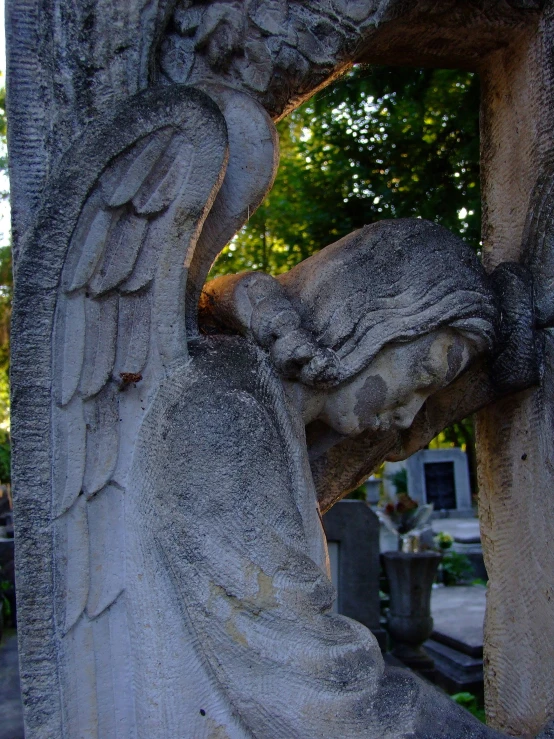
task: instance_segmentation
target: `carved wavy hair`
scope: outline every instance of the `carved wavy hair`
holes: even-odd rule
[[[341,384],[367,367],[385,345],[395,342],[406,342],[444,327],[451,327],[461,332],[481,349],[490,348],[494,341],[498,312],[495,297],[483,267],[468,245],[441,226],[419,219],[383,220],[361,229],[322,250],[278,278],[290,301],[301,318],[303,328],[309,331],[323,350],[332,350],[338,360],[332,373],[323,381],[332,386]],[[318,380],[306,377],[307,384],[318,384]]]

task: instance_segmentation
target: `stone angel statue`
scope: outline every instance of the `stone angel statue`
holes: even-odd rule
[[[385,671],[377,642],[364,626],[329,612],[334,598],[311,466],[330,450],[368,433],[383,455],[382,436],[407,430],[426,400],[446,387],[494,344],[498,309],[494,290],[468,247],[439,226],[421,221],[382,222],[369,226],[320,252],[279,279],[256,273],[214,280],[199,294],[213,258],[265,195],[274,175],[277,145],[274,127],[261,105],[231,88],[205,86],[142,93],[60,167],[56,202],[65,202],[64,218],[54,210],[43,214],[29,251],[48,243],[49,279],[57,288],[51,307],[52,352],[51,422],[53,453],[52,535],[55,542],[55,612],[61,702],[66,736],[229,737],[420,737],[443,736],[496,736],[411,676]],[[22,261],[18,278],[37,281]],[[201,332],[197,330],[195,306],[200,299]],[[227,110],[247,112],[237,121]]]
[[[276,131],[267,110],[279,116],[293,96],[276,83],[292,67],[299,97],[329,75],[327,66],[358,33],[356,24],[373,21],[396,3],[334,2],[338,27],[323,17],[315,35],[315,11],[301,2],[247,2],[247,19],[236,2],[180,2],[159,53],[163,85],[139,92],[118,105],[107,119],[93,121],[62,158],[49,179],[49,194],[21,251],[14,327],[23,340],[13,355],[18,377],[32,377],[33,366],[47,367],[47,379],[33,386],[32,399],[20,382],[13,398],[16,417],[40,419],[41,438],[16,425],[14,437],[35,460],[52,460],[43,482],[50,499],[25,499],[28,470],[18,478],[20,521],[40,520],[53,560],[54,619],[36,620],[38,603],[24,603],[35,619],[22,638],[38,682],[56,670],[57,699],[31,713],[35,736],[171,739],[210,737],[424,739],[498,736],[410,673],[385,669],[377,643],[366,627],[330,611],[334,599],[320,514],[386,457],[406,455],[451,421],[490,401],[499,392],[534,383],[537,371],[530,284],[524,268],[506,267],[490,280],[465,244],[438,226],[420,220],[375,223],[330,246],[278,279],[259,273],[222,278],[204,285],[212,261],[258,206],[272,184],[278,160]],[[514,293],[528,310],[511,310],[510,295]]]

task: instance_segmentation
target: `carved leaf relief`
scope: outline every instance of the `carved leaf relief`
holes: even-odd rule
[[[197,30],[202,20],[202,16],[204,8],[197,5],[190,8],[191,2],[178,4],[173,17],[173,21],[179,33],[184,36],[192,33]]]
[[[241,49],[244,41],[246,28],[246,19],[243,10],[233,4],[214,2],[207,7],[197,32],[196,44],[198,49],[206,45],[209,64],[216,69],[227,68],[234,53]]]
[[[306,26],[298,30],[299,46],[310,61],[317,65],[334,65],[336,57],[342,41],[342,36],[330,22],[322,19],[310,27]]]
[[[160,59],[160,64],[162,72],[169,80],[183,83],[187,81],[191,73],[195,59],[195,42],[193,38],[188,37],[182,38],[176,34],[166,35],[162,43]]]
[[[335,0],[334,3],[338,12],[344,13],[348,18],[355,22],[359,22],[363,21],[375,10],[378,5],[374,0]]]
[[[244,61],[240,63],[240,69],[241,77],[250,89],[262,92],[267,89],[273,73],[273,66],[270,54],[265,43],[261,41],[255,42],[248,45],[245,50]]]

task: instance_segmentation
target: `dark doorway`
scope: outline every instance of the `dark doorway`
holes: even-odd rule
[[[453,462],[440,462],[436,463],[424,463],[424,471],[427,503],[433,503],[436,510],[449,510],[456,509],[456,491]]]

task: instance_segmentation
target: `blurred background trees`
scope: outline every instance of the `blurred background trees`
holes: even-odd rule
[[[311,254],[363,225],[386,218],[421,217],[437,222],[458,233],[478,250],[480,237],[479,143],[479,81],[475,75],[457,70],[421,70],[409,68],[361,67],[355,68],[332,86],[323,90],[278,125],[281,145],[281,164],[274,188],[247,225],[217,260],[211,275],[258,269],[276,274],[287,270]]]
[[[12,274],[11,248],[8,235],[4,241],[0,240],[0,483],[9,483],[11,479],[10,474],[9,404],[9,344],[13,280]],[[0,182],[5,183],[0,185],[0,201],[7,202],[8,194],[5,95],[5,89],[0,87]],[[6,222],[6,233],[9,233],[9,226]]]

